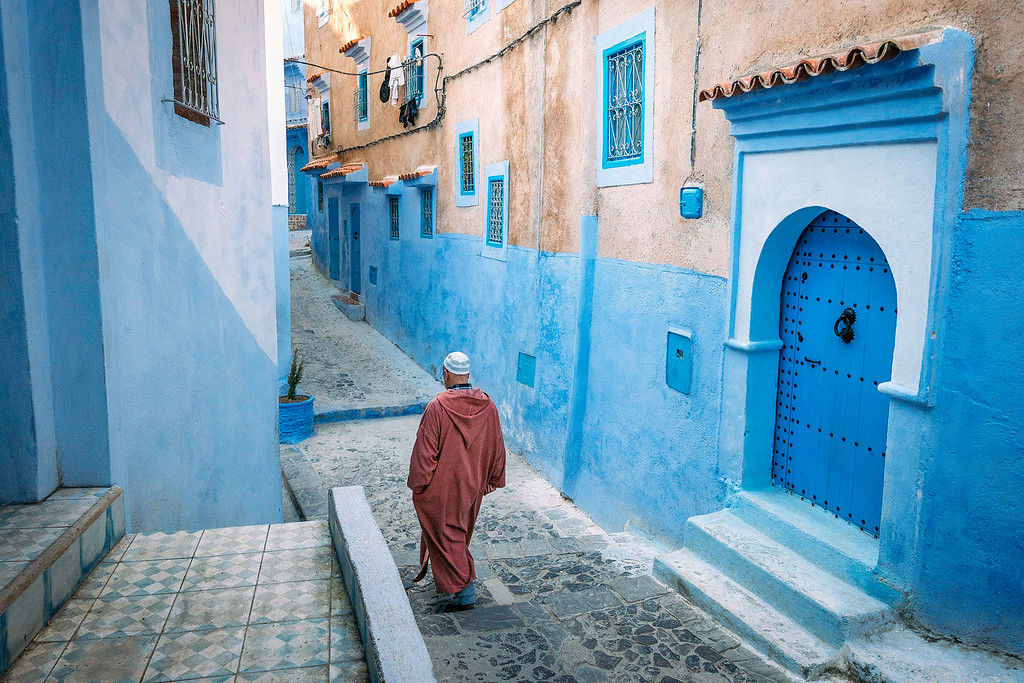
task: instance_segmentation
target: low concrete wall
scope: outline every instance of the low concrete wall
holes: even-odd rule
[[[362,486],[331,488],[329,510],[331,535],[362,638],[371,680],[375,683],[390,681],[435,681],[430,656],[414,618],[396,566],[385,541],[373,517]]]

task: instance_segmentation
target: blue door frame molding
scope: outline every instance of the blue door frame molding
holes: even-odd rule
[[[814,218],[829,208],[868,228],[890,261],[899,300],[891,380],[877,389],[896,400],[890,405],[888,448],[880,527],[879,568],[897,586],[913,577],[920,484],[915,473],[927,447],[920,429],[914,429],[932,405],[933,349],[943,341],[939,316],[949,276],[951,234],[962,205],[973,50],[972,37],[953,28],[931,32],[925,46],[904,52],[889,61],[713,102],[728,118],[735,144],[729,332],[726,344],[719,460],[722,476],[739,481],[744,489],[769,488],[779,360],[780,298],[784,273],[800,234]],[[899,169],[898,183],[885,169]]]

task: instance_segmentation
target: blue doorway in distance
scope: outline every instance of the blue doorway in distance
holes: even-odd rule
[[[340,237],[339,212],[338,199],[331,196],[328,200],[329,264],[329,277],[333,280],[340,280]]]
[[[361,274],[360,221],[359,204],[352,204],[350,211],[351,243],[351,291],[357,294],[361,294]]]

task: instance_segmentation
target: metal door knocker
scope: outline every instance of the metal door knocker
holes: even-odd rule
[[[834,324],[834,331],[836,335],[842,339],[844,343],[850,344],[854,338],[853,325],[856,319],[856,312],[851,308],[846,308]]]

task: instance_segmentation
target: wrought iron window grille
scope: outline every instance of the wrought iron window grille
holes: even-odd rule
[[[490,178],[488,186],[488,231],[487,242],[494,246],[502,246],[504,233],[504,178]]]
[[[361,73],[358,77],[358,85],[353,94],[353,113],[356,123],[368,120],[367,76]]]
[[[425,77],[422,44],[418,43],[413,46],[413,51],[409,58],[402,63],[403,74],[405,82],[405,93],[404,102],[416,101],[419,104],[423,95]]]
[[[463,194],[473,194],[475,190],[474,143],[474,139],[472,134],[465,134],[460,139],[461,177],[461,189]]]
[[[400,236],[400,224],[399,201],[399,196],[389,196],[390,212],[390,236],[392,240],[398,240]]]
[[[172,37],[173,98],[162,101],[174,103],[176,113],[203,125],[209,125],[210,120],[223,125],[219,117],[219,104],[214,0],[169,0]]]
[[[486,10],[487,6],[487,0],[465,0],[465,7],[463,17],[468,20],[472,19],[482,12]]]
[[[642,156],[643,149],[644,63],[644,41],[638,41],[608,56],[606,60],[607,98],[606,122],[607,130],[607,142],[606,157],[609,162],[635,159]]]
[[[421,236],[427,237],[432,236],[434,232],[433,202],[433,191],[431,187],[430,189],[421,190]]]

